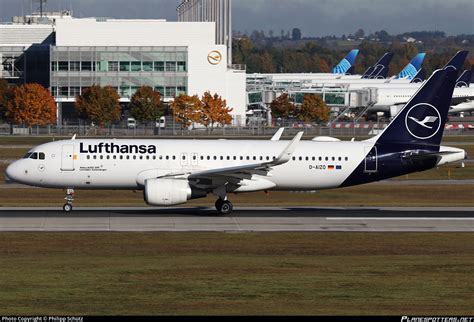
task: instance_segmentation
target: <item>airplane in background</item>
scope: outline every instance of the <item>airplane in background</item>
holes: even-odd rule
[[[23,159],[14,162],[6,170],[7,177],[19,183],[40,187],[66,189],[66,196],[63,211],[71,212],[75,189],[142,190],[146,204],[153,206],[172,206],[182,204],[190,200],[214,194],[217,199],[215,206],[219,214],[228,215],[234,210],[228,194],[275,190],[286,191],[308,191],[340,188],[373,182],[429,169],[465,159],[467,153],[462,149],[440,146],[458,73],[463,63],[436,71],[422,86],[383,132],[368,140],[346,142],[316,138],[310,141],[302,141],[303,132],[298,133],[290,142],[280,140],[281,130],[271,141],[253,140],[122,140],[97,139],[91,140],[73,139],[42,144],[30,150]]]
[[[414,84],[383,84],[366,86],[362,85],[354,85],[349,88],[354,89],[359,89],[369,87],[377,88],[377,96],[376,103],[367,110],[371,112],[389,112],[392,117],[396,115],[400,110],[410,99],[422,85],[419,83]],[[474,111],[474,106],[473,102],[474,98],[474,88],[466,87],[459,87],[466,84],[468,77],[470,82],[470,71],[463,73],[456,81],[455,88],[451,104],[452,108],[449,113],[451,114],[470,111]],[[460,62],[464,62],[468,54],[468,51],[460,51],[446,64],[445,68],[452,65],[458,67]]]

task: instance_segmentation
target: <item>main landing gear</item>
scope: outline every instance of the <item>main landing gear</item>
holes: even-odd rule
[[[215,206],[218,212],[222,215],[229,215],[232,213],[233,209],[233,205],[227,198],[227,194],[226,187],[224,184],[213,191],[213,194],[220,198],[216,201]]]
[[[74,193],[75,195],[74,189],[67,189],[66,192],[66,197],[64,198],[66,201],[66,202],[63,206],[63,211],[67,213],[70,213],[73,209],[72,202],[73,204],[74,198]]]

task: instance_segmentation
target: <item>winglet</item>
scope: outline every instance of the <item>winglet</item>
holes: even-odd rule
[[[72,138],[71,139],[71,140],[75,140],[77,135],[75,133]]]
[[[271,140],[272,141],[279,141],[285,129],[286,128],[280,128],[274,135]]]
[[[274,166],[283,164],[289,162],[293,154],[296,149],[297,144],[301,141],[304,132],[299,132],[295,137],[282,152],[278,157],[277,159],[270,163]]]

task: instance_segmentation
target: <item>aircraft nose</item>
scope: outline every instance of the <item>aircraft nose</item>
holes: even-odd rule
[[[18,181],[19,177],[19,168],[17,162],[14,162],[7,167],[6,172],[6,179],[12,181]]]

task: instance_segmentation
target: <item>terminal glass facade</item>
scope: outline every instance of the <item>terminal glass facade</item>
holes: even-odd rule
[[[149,86],[160,92],[165,99],[169,99],[181,94],[187,94],[188,85],[188,47],[182,47],[62,47],[51,47],[50,75],[51,93],[57,98],[73,99],[85,89],[93,85],[110,86],[116,89],[122,99],[129,99],[142,86]]]

